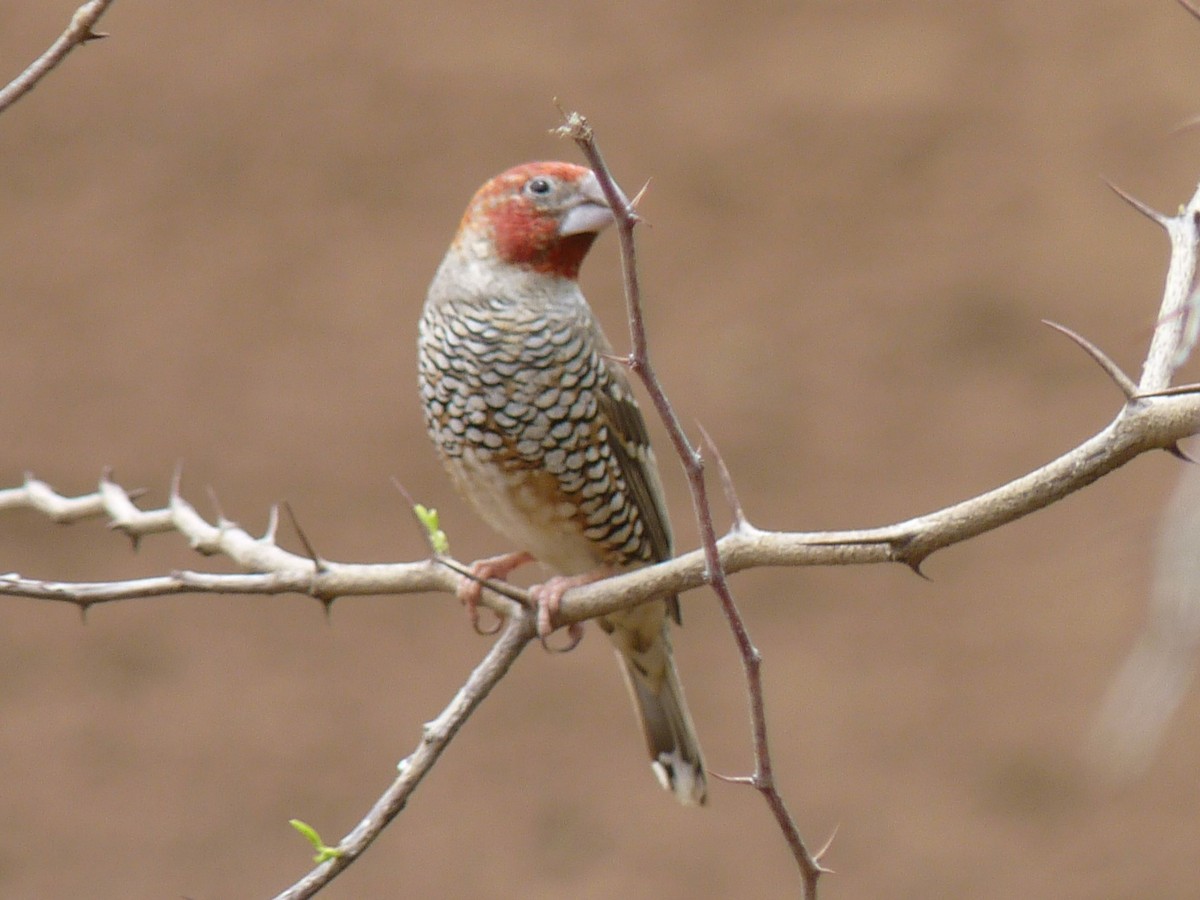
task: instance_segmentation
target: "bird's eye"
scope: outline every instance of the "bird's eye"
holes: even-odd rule
[[[551,192],[553,185],[551,180],[545,177],[536,177],[527,182],[526,189],[530,194],[542,196],[549,194]]]

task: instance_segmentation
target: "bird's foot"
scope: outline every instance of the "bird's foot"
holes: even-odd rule
[[[483,635],[495,634],[500,629],[500,622],[492,629],[481,629],[479,618],[479,607],[485,582],[492,579],[504,580],[514,570],[524,564],[535,560],[531,553],[522,551],[499,555],[475,561],[469,566],[469,573],[460,578],[456,592],[457,597],[467,609],[470,622],[476,633]]]
[[[555,629],[554,621],[558,614],[564,594],[570,589],[589,584],[610,576],[614,572],[607,568],[600,568],[587,573],[571,576],[556,576],[543,583],[534,586],[529,589],[529,595],[537,610],[537,632],[544,649],[555,652],[568,652],[576,647],[583,637],[583,629],[581,623],[575,622],[567,625],[568,643],[560,648],[551,648],[547,641],[548,637]]]

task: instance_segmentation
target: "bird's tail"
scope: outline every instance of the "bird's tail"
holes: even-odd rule
[[[659,603],[648,603],[602,622],[615,646],[625,680],[636,709],[650,756],[652,770],[662,786],[671,792],[680,803],[690,806],[705,804],[707,791],[704,761],[674,662],[667,621]]]

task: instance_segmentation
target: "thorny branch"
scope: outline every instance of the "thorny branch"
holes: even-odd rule
[[[692,445],[652,363],[645,328],[633,230],[639,220],[606,165],[586,118],[577,112],[568,113],[558,133],[575,141],[594,172],[614,213],[619,241],[632,349],[626,363],[639,376],[667,432],[685,471],[701,538],[706,581],[718,599],[739,650],[748,689],[755,767],[752,776],[726,779],[751,785],[763,795],[794,857],[801,876],[803,898],[815,898],[818,879],[825,869],[808,849],[775,781],[770,749],[761,671],[762,657],[754,643],[732,593],[718,546],[701,453]],[[743,516],[737,517],[735,529],[747,525]]]
[[[53,44],[19,75],[0,91],[0,113],[5,110],[28,92],[47,74],[63,60],[71,50],[84,43],[108,36],[92,29],[114,0],[90,0],[77,9],[66,29]]]

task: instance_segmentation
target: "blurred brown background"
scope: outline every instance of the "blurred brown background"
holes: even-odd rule
[[[751,517],[762,527],[812,529],[883,524],[966,498],[1039,465],[1101,428],[1118,409],[1118,392],[1082,353],[1038,322],[1045,316],[1081,330],[1136,374],[1156,313],[1167,251],[1164,236],[1107,191],[1102,175],[1165,211],[1187,200],[1198,177],[1197,135],[1170,130],[1200,109],[1200,26],[1168,0],[1091,3],[443,4],[121,3],[100,23],[113,37],[83,49],[0,120],[0,485],[16,485],[27,468],[69,494],[91,490],[104,466],[160,503],[177,460],[185,461],[185,494],[205,511],[210,484],[230,517],[257,531],[272,501],[289,498],[322,554],[339,560],[397,561],[425,553],[389,477],[441,509],[460,558],[508,549],[473,520],[444,480],[423,434],[414,388],[414,329],[425,287],[472,190],[497,171],[530,158],[578,156],[551,135],[555,98],[588,114],[627,189],[652,177],[640,242],[654,354],[685,421],[705,424],[725,453]],[[749,572],[734,585],[763,654],[780,783],[814,846],[838,828],[822,897],[1193,897],[1200,893],[1200,700],[1189,698],[1144,779],[1115,792],[1090,781],[1079,750],[1105,687],[1142,623],[1156,520],[1181,466],[1156,453],[1043,513],[930,558],[927,583],[899,567]],[[297,815],[334,840],[358,820],[485,648],[451,597],[343,599],[329,621],[309,598],[178,598],[99,607],[82,626],[73,607],[10,599],[0,603],[0,895],[7,897],[269,897],[309,868],[309,848],[285,823]],[[757,795],[717,783],[705,812],[682,810],[654,786],[609,647],[593,633],[575,654],[530,653],[471,722],[403,816],[327,897],[795,897],[793,864]],[[96,522],[65,529],[28,512],[0,517],[0,570],[61,579],[112,579],[206,565],[176,537],[149,538],[137,554]],[[676,648],[711,768],[737,774],[750,765],[742,676],[714,600],[693,592]],[[66,24],[74,3],[29,1],[0,7],[1,77],[13,77]],[[585,287],[619,346],[625,342],[614,240],[606,237],[583,272]],[[664,465],[681,548],[696,546],[686,489],[669,457]]]

